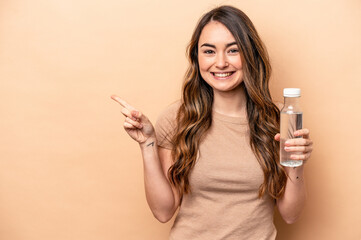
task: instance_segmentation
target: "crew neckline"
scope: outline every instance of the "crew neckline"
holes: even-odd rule
[[[216,119],[225,122],[233,123],[235,124],[239,124],[243,125],[248,124],[248,120],[246,115],[239,117],[232,116],[226,115],[220,113],[215,111],[216,110],[212,110],[212,116]]]

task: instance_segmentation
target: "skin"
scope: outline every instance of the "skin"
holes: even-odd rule
[[[236,44],[231,44],[236,41],[233,36],[223,24],[214,21],[207,24],[204,28],[200,36],[198,48],[199,50],[198,57],[200,72],[203,79],[213,88],[214,94],[214,101],[213,106],[215,111],[231,116],[241,116],[245,114],[246,106],[246,100],[243,88],[239,87],[243,77],[242,66],[242,58]],[[116,95],[110,97],[121,105],[121,113],[126,117],[123,125],[125,130],[133,140],[139,143],[142,152],[144,163],[144,172],[146,196],[149,205],[155,217],[162,222],[166,222],[171,219],[179,205],[179,192],[169,182],[167,178],[167,172],[173,161],[170,150],[161,148],[157,148],[155,132],[152,124],[144,114]],[[306,192],[304,176],[304,165],[296,168],[284,168],[288,176],[285,192],[282,198],[277,200],[277,206],[280,213],[284,220],[290,224],[295,222],[299,217],[304,207],[306,199]],[[302,136],[302,138],[288,139],[285,144],[285,150],[289,152],[297,152],[297,155],[291,155],[291,159],[301,160],[305,163],[310,158],[313,148],[313,143],[310,137],[310,131],[305,128],[294,132],[295,136]],[[214,76],[213,72],[233,72],[232,76],[226,79],[218,79]],[[280,141],[280,135],[278,132],[274,137],[274,141]]]
[[[198,58],[200,74],[204,80],[212,87],[214,94],[214,98],[213,107],[216,112],[231,116],[243,116],[245,109],[245,104],[246,100],[244,90],[240,85],[243,80],[243,75],[241,55],[234,37],[224,25],[216,21],[212,21],[203,28],[200,36],[198,46]],[[234,72],[228,79],[217,79],[213,74],[221,72]]]
[[[166,176],[169,169],[173,163],[171,152],[171,150],[157,147],[157,141],[153,125],[145,115],[117,95],[113,95],[110,97],[121,105],[121,113],[125,116],[125,120],[123,126],[125,130],[131,138],[138,142],[142,153],[144,174],[144,182],[146,199],[151,210],[155,218],[162,223],[168,222],[173,216],[180,204],[180,193],[174,186],[170,184],[169,180]]]
[[[305,164],[310,157],[313,149],[313,142],[310,138],[310,131],[305,128],[304,129],[298,130],[294,132],[295,136],[302,136],[302,138],[298,138],[292,139],[287,140],[285,144],[285,150],[288,152],[295,152],[299,151],[303,153],[299,155],[291,155],[291,158],[295,160],[302,160],[304,164],[299,167],[283,167],[288,177],[286,185],[285,192],[282,198],[277,200],[277,206],[280,213],[285,222],[289,224],[295,223],[299,218],[305,205],[307,196],[306,191],[304,175],[304,170]],[[280,141],[280,135],[281,134],[277,133],[274,138],[276,141]]]

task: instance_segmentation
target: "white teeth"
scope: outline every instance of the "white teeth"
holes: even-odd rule
[[[213,74],[217,77],[227,77],[231,75],[233,73],[229,72],[227,73],[215,73]]]

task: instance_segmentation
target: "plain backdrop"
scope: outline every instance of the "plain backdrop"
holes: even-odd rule
[[[267,47],[273,68],[270,86],[274,101],[283,101],[282,89],[286,87],[298,87],[302,89],[301,101],[304,114],[304,127],[309,128],[314,145],[314,151],[305,169],[308,192],[308,202],[301,219],[293,225],[286,225],[276,211],[275,220],[279,240],[361,240],[361,166],[359,152],[360,148],[361,54],[361,0],[336,0],[274,1],[262,0],[227,1],[205,0],[195,1],[139,0],[135,1],[115,0],[1,0],[0,6],[0,240],[166,240],[173,221],[165,224],[160,223],[152,216],[145,199],[142,161],[139,146],[125,132],[122,126],[124,118],[117,103],[110,99],[111,94],[117,94],[142,111],[155,123],[158,114],[170,103],[180,98],[182,81],[187,65],[185,50],[195,25],[202,14],[221,4],[229,4],[240,8],[251,18]]]

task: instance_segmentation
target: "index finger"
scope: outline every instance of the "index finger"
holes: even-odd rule
[[[126,101],[115,95],[113,95],[110,97],[124,107],[130,110],[135,110],[135,108],[128,104]]]
[[[301,129],[294,132],[294,135],[297,136],[303,136],[305,138],[309,139],[310,132],[309,129],[303,128],[305,129]]]

